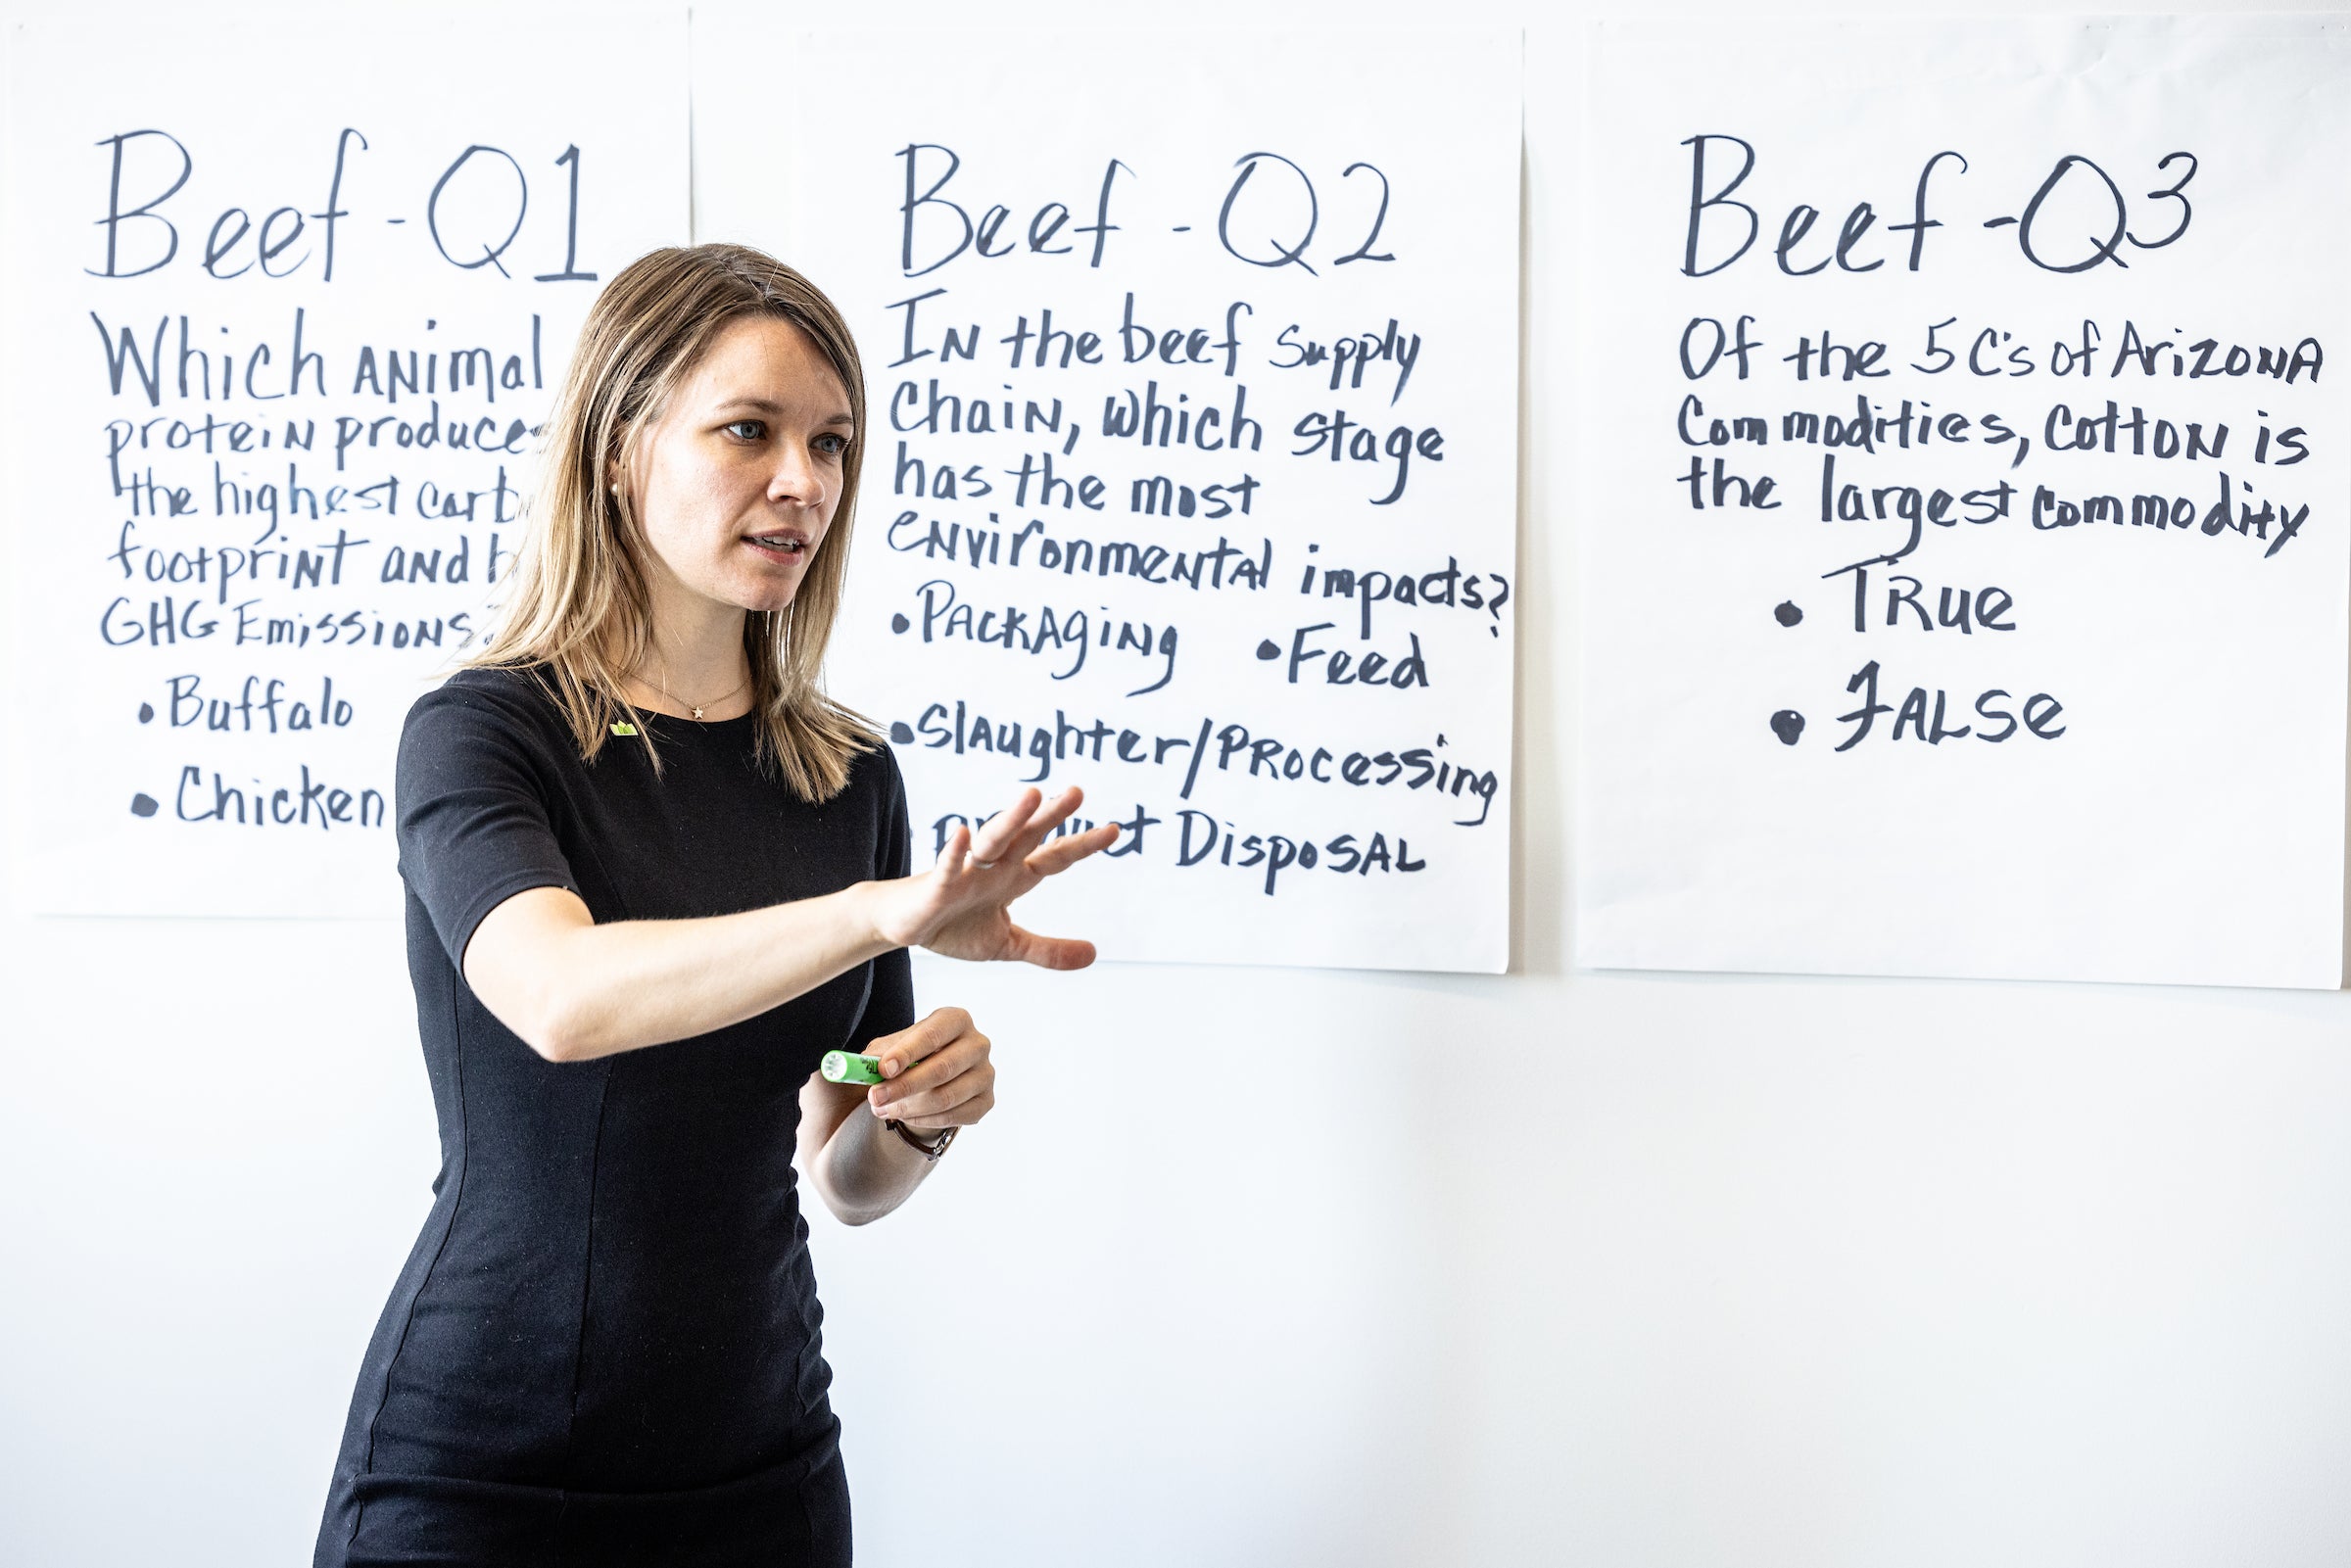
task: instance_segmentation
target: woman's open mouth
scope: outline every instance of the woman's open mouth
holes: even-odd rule
[[[806,537],[794,531],[786,530],[745,538],[744,542],[768,559],[783,562],[803,560],[810,547]]]

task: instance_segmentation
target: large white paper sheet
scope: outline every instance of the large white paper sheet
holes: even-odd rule
[[[1506,966],[1514,564],[1518,48],[1506,34],[793,34],[753,13],[696,12],[697,232],[775,250],[834,295],[858,334],[867,370],[870,436],[846,607],[830,659],[831,689],[889,730],[907,774],[918,859],[1030,784],[1086,788],[1084,820],[1126,823],[1122,847],[1024,903],[1025,922],[1091,936],[1110,958],[1496,971]]]
[[[1577,953],[1583,965],[2331,986],[2341,978],[2346,696],[2345,235],[2351,40],[2322,21],[1604,25],[1594,37],[1582,548],[1585,673]]]
[[[9,93],[10,523],[18,643],[19,902],[36,912],[338,916],[392,908],[392,756],[408,701],[482,638],[487,592],[510,554],[539,425],[599,283],[645,250],[688,237],[685,16],[649,22],[576,21],[558,28],[469,23],[461,34],[394,20],[345,26],[211,21],[135,32],[41,23],[15,26]]]

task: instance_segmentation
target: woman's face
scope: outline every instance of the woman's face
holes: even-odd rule
[[[622,478],[659,566],[686,591],[712,601],[748,610],[779,611],[792,603],[829,528],[843,488],[844,458],[854,427],[849,401],[840,379],[813,341],[793,323],[771,316],[747,316],[724,327],[643,442],[635,472]]]

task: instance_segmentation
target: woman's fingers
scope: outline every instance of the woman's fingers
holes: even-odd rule
[[[992,1092],[994,1069],[988,1060],[990,1041],[971,1025],[970,1017],[959,1010],[944,1010],[924,1023],[938,1022],[942,1030],[952,1030],[945,1041],[867,1092],[875,1114],[895,1119],[932,1118],[963,1119],[949,1114],[970,1101]]]
[[[939,1008],[908,1028],[873,1041],[868,1052],[878,1058],[886,1082],[893,1081],[918,1065],[952,1045],[956,1040],[972,1031],[971,1016],[959,1008]]]
[[[949,876],[960,875],[965,867],[971,844],[971,834],[968,826],[958,824],[940,849],[936,864],[937,869]]]
[[[959,824],[949,847],[962,843],[966,854],[948,861],[950,874],[959,876],[967,871],[991,871],[1008,862],[1024,862],[1082,803],[1082,792],[1074,786],[1048,802],[1032,786],[1015,803],[987,820],[975,834]]]
[[[1046,842],[1083,802],[1082,791],[1073,786],[1048,802],[1032,787],[975,832],[958,824],[942,847],[935,874],[905,882],[905,914],[880,923],[892,939],[967,959],[1016,959],[1058,971],[1086,967],[1095,957],[1091,943],[1034,936],[1010,924],[1006,907],[1043,878],[1054,875],[1117,842],[1121,827],[1109,823]]]
[[[988,869],[1009,856],[1025,829],[1029,827],[1042,799],[1041,792],[1032,787],[1025,790],[1013,805],[991,817],[971,839],[972,859],[979,869]]]
[[[1091,942],[1083,939],[1048,937],[1013,926],[1010,929],[1007,957],[1050,970],[1065,971],[1087,967],[1095,960],[1096,950]]]
[[[1011,851],[1016,857],[1025,859],[1068,820],[1083,801],[1082,790],[1072,785],[1050,802],[1030,821]]]
[[[1035,875],[1049,875],[1031,858],[1043,842],[1064,825],[1082,802],[1082,791],[1074,785],[1049,801],[1043,801],[1032,790],[1026,793],[1022,802],[991,819],[982,832],[974,857],[975,869],[989,870],[1007,863],[1024,864]],[[1115,832],[1099,839],[1106,845],[1115,835]],[[1068,857],[1073,861],[1089,850]]]
[[[1117,824],[1105,824],[1078,834],[1065,835],[1028,856],[1028,866],[1040,876],[1052,876],[1114,843],[1121,830]]]
[[[899,1092],[891,1100],[874,1104],[875,1116],[931,1127],[974,1122],[991,1107],[994,1069],[984,1058],[941,1083],[908,1092]]]

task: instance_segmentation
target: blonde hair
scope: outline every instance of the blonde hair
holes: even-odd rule
[[[509,577],[505,612],[473,666],[523,668],[536,675],[562,711],[584,759],[593,761],[623,721],[651,747],[649,729],[623,691],[623,680],[653,650],[648,543],[641,520],[608,480],[629,468],[642,440],[724,327],[741,318],[767,317],[789,321],[811,339],[842,381],[854,420],[842,457],[843,485],[830,527],[788,609],[747,613],[744,634],[760,756],[800,799],[819,804],[845,788],[854,756],[881,744],[869,724],[823,693],[820,672],[842,594],[866,427],[865,386],[852,335],[832,302],[801,274],[749,246],[711,244],[652,251],[614,276],[592,307],[545,431],[543,465],[525,543]]]

